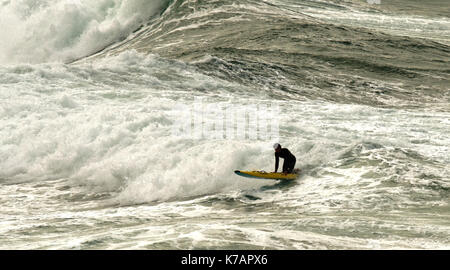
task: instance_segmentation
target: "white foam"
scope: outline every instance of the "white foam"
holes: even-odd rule
[[[78,1],[68,0],[20,0],[18,1],[8,1],[0,6],[0,24],[2,28],[0,35],[0,63],[14,63],[21,62],[34,63],[54,61],[69,61],[95,52],[121,39],[125,38],[141,24],[145,23],[150,17],[156,14],[167,2],[166,0],[153,1],[149,2],[144,0],[106,0],[94,1],[82,0]]]
[[[10,101],[2,104],[1,109],[0,178],[10,182],[35,181],[54,179],[68,179],[71,185],[87,187],[87,192],[118,192],[117,203],[128,204],[187,197],[215,193],[232,188],[245,187],[248,183],[240,184],[238,177],[233,178],[235,168],[261,168],[265,163],[259,156],[265,146],[229,141],[215,141],[180,138],[172,135],[172,125],[177,116],[166,113],[179,102],[193,103],[189,97],[196,88],[202,91],[205,87],[215,89],[225,89],[233,86],[228,83],[202,75],[183,63],[161,59],[155,56],[146,56],[129,51],[118,56],[91,63],[69,66],[61,64],[13,65],[1,68],[2,76],[11,77],[16,82],[0,84],[0,99]],[[159,80],[161,68],[173,76],[171,80]]]

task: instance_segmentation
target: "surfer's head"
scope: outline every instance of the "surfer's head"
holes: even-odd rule
[[[274,150],[277,152],[281,151],[281,145],[279,143],[275,143],[273,146]]]

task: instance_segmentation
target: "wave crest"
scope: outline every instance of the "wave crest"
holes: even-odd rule
[[[142,0],[104,0],[98,1],[76,0],[39,1],[33,0],[21,0],[19,1],[9,1],[0,6],[0,24],[4,26],[0,35],[0,63],[18,63],[67,62],[91,54],[104,48],[109,45],[125,38],[147,21],[151,17],[156,15],[167,6],[169,0],[148,1]]]

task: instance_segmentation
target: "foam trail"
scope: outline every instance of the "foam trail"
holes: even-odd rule
[[[163,0],[154,1],[136,0],[102,0],[98,1],[76,0],[47,0],[43,1],[31,0],[5,1],[0,7],[0,24],[2,28],[0,35],[0,63],[33,63],[70,61],[90,54],[102,49],[111,44],[125,38],[151,17],[157,14],[169,1]]]

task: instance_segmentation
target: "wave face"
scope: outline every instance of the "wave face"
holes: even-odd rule
[[[242,1],[238,4],[233,1],[216,1],[205,3],[201,1],[174,1],[161,17],[129,40],[112,48],[103,54],[115,54],[131,48],[141,52],[149,52],[195,64],[203,73],[223,79],[255,87],[257,92],[266,91],[275,96],[288,99],[315,99],[383,106],[400,106],[415,107],[419,106],[448,107],[442,101],[448,101],[450,45],[450,18],[446,17],[423,17],[405,14],[392,14],[379,9],[384,5],[365,5],[358,7],[354,2],[276,1]]]
[[[449,78],[450,44],[450,14],[441,0],[384,2],[351,0],[339,1],[250,0],[94,1],[22,1],[0,2],[0,127],[0,249],[300,249],[444,249],[450,246],[449,206],[450,122]],[[262,110],[265,118],[276,104],[277,137],[239,137],[224,133],[213,133],[230,115],[214,114],[224,108]],[[297,181],[285,183],[244,179],[233,173],[235,169],[274,170],[272,145],[276,140],[295,154],[302,173]],[[180,135],[173,128],[182,122],[195,123],[200,118],[203,132]],[[261,125],[251,126],[251,114],[232,113],[233,124],[245,123],[243,131],[261,130]],[[191,118],[183,118],[186,107]]]

